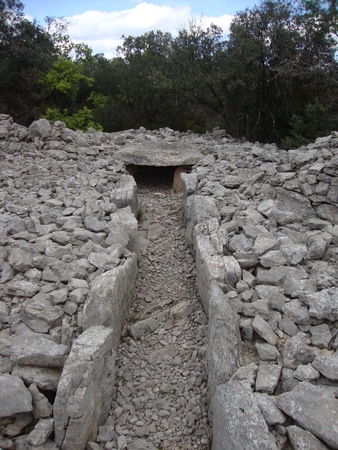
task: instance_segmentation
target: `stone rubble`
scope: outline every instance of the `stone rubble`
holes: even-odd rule
[[[252,448],[327,448],[337,448],[338,342],[337,324],[338,304],[337,274],[338,206],[338,132],[333,132],[330,136],[318,139],[314,143],[296,150],[282,151],[271,145],[230,142],[226,140],[210,143],[204,158],[194,167],[192,173],[181,175],[186,208],[187,239],[196,258],[198,284],[202,302],[209,319],[210,328],[208,353],[214,356],[208,363],[208,390],[216,393],[210,400],[210,419],[213,424],[213,449]],[[219,359],[219,343],[210,339],[218,328],[210,314],[210,288],[216,282],[221,289],[219,297],[225,311],[232,307],[238,316],[243,348],[233,339],[233,346],[219,370],[227,379],[218,379],[213,376],[213,363]],[[233,361],[235,351],[242,360],[241,367],[232,366],[229,374],[229,361]],[[263,415],[258,417],[246,403],[249,397],[252,405],[257,404]],[[271,419],[271,406],[281,419]],[[232,322],[226,331],[230,337],[234,332]],[[250,418],[247,424],[245,412]]]
[[[149,449],[164,448],[177,449],[208,448],[212,437],[214,449],[253,448],[337,448],[338,379],[338,290],[337,286],[338,192],[338,133],[334,133],[298,150],[283,151],[273,146],[234,141],[222,133],[192,134],[165,129],[148,131],[143,128],[116,133],[71,131],[61,121],[52,124],[42,118],[27,128],[14,123],[10,117],[0,113],[0,245],[1,288],[0,311],[0,376],[1,380],[0,401],[0,449]],[[189,173],[181,173],[183,197],[159,186],[138,187],[121,160],[114,155],[120,150],[149,144],[186,146],[200,152],[202,158]]]

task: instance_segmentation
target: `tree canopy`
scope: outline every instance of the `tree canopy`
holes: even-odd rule
[[[88,45],[72,43],[67,32],[67,22],[63,19],[47,18],[46,29],[24,19],[22,2],[15,0],[0,0],[0,107],[2,111],[12,114],[16,120],[25,124],[42,115],[52,120],[62,119],[72,128],[93,126],[112,131],[143,126],[151,129],[167,126],[180,130],[206,131],[216,126],[223,127],[234,137],[263,142],[275,142],[286,147],[298,146],[338,128],[337,1],[309,0],[264,0],[259,6],[239,12],[234,16],[228,36],[216,25],[205,28],[198,23],[192,23],[186,28],[179,30],[176,36],[157,30],[150,31],[141,36],[123,36],[123,44],[118,48],[116,57],[110,60],[101,55],[93,55]]]

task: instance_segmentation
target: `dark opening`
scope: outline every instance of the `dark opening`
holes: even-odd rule
[[[160,167],[154,166],[145,166],[129,165],[125,168],[127,168],[128,172],[133,176],[136,182],[139,187],[146,186],[160,186],[168,188],[172,186],[174,178],[174,174],[177,167],[173,166]]]

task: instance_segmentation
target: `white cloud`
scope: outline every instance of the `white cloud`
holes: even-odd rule
[[[120,11],[103,12],[95,10],[91,11],[87,11],[82,14],[72,16],[67,18],[70,22],[68,29],[69,34],[72,40],[76,42],[83,42],[87,44],[92,48],[94,53],[104,53],[107,58],[115,56],[115,48],[122,43],[121,36],[124,35],[138,36],[152,30],[160,30],[164,32],[169,32],[175,35],[178,29],[188,25],[192,19],[203,26],[207,26],[213,23],[222,27],[224,31],[228,31],[231,19],[231,16],[225,15],[218,17],[194,17],[189,6],[174,8],[167,5],[161,6],[145,2],[141,2],[131,9]]]

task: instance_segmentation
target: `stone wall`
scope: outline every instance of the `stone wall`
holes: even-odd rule
[[[208,372],[210,418],[213,423],[213,449],[218,450],[241,448],[260,449],[283,448],[289,442],[293,448],[338,448],[338,343],[337,326],[338,322],[337,255],[338,225],[338,133],[333,133],[329,137],[317,139],[315,143],[297,150],[283,151],[272,145],[238,144],[225,139],[210,144],[206,155],[190,174],[181,174],[186,208],[187,239],[195,254],[197,269],[197,280],[204,308],[209,318]]]

